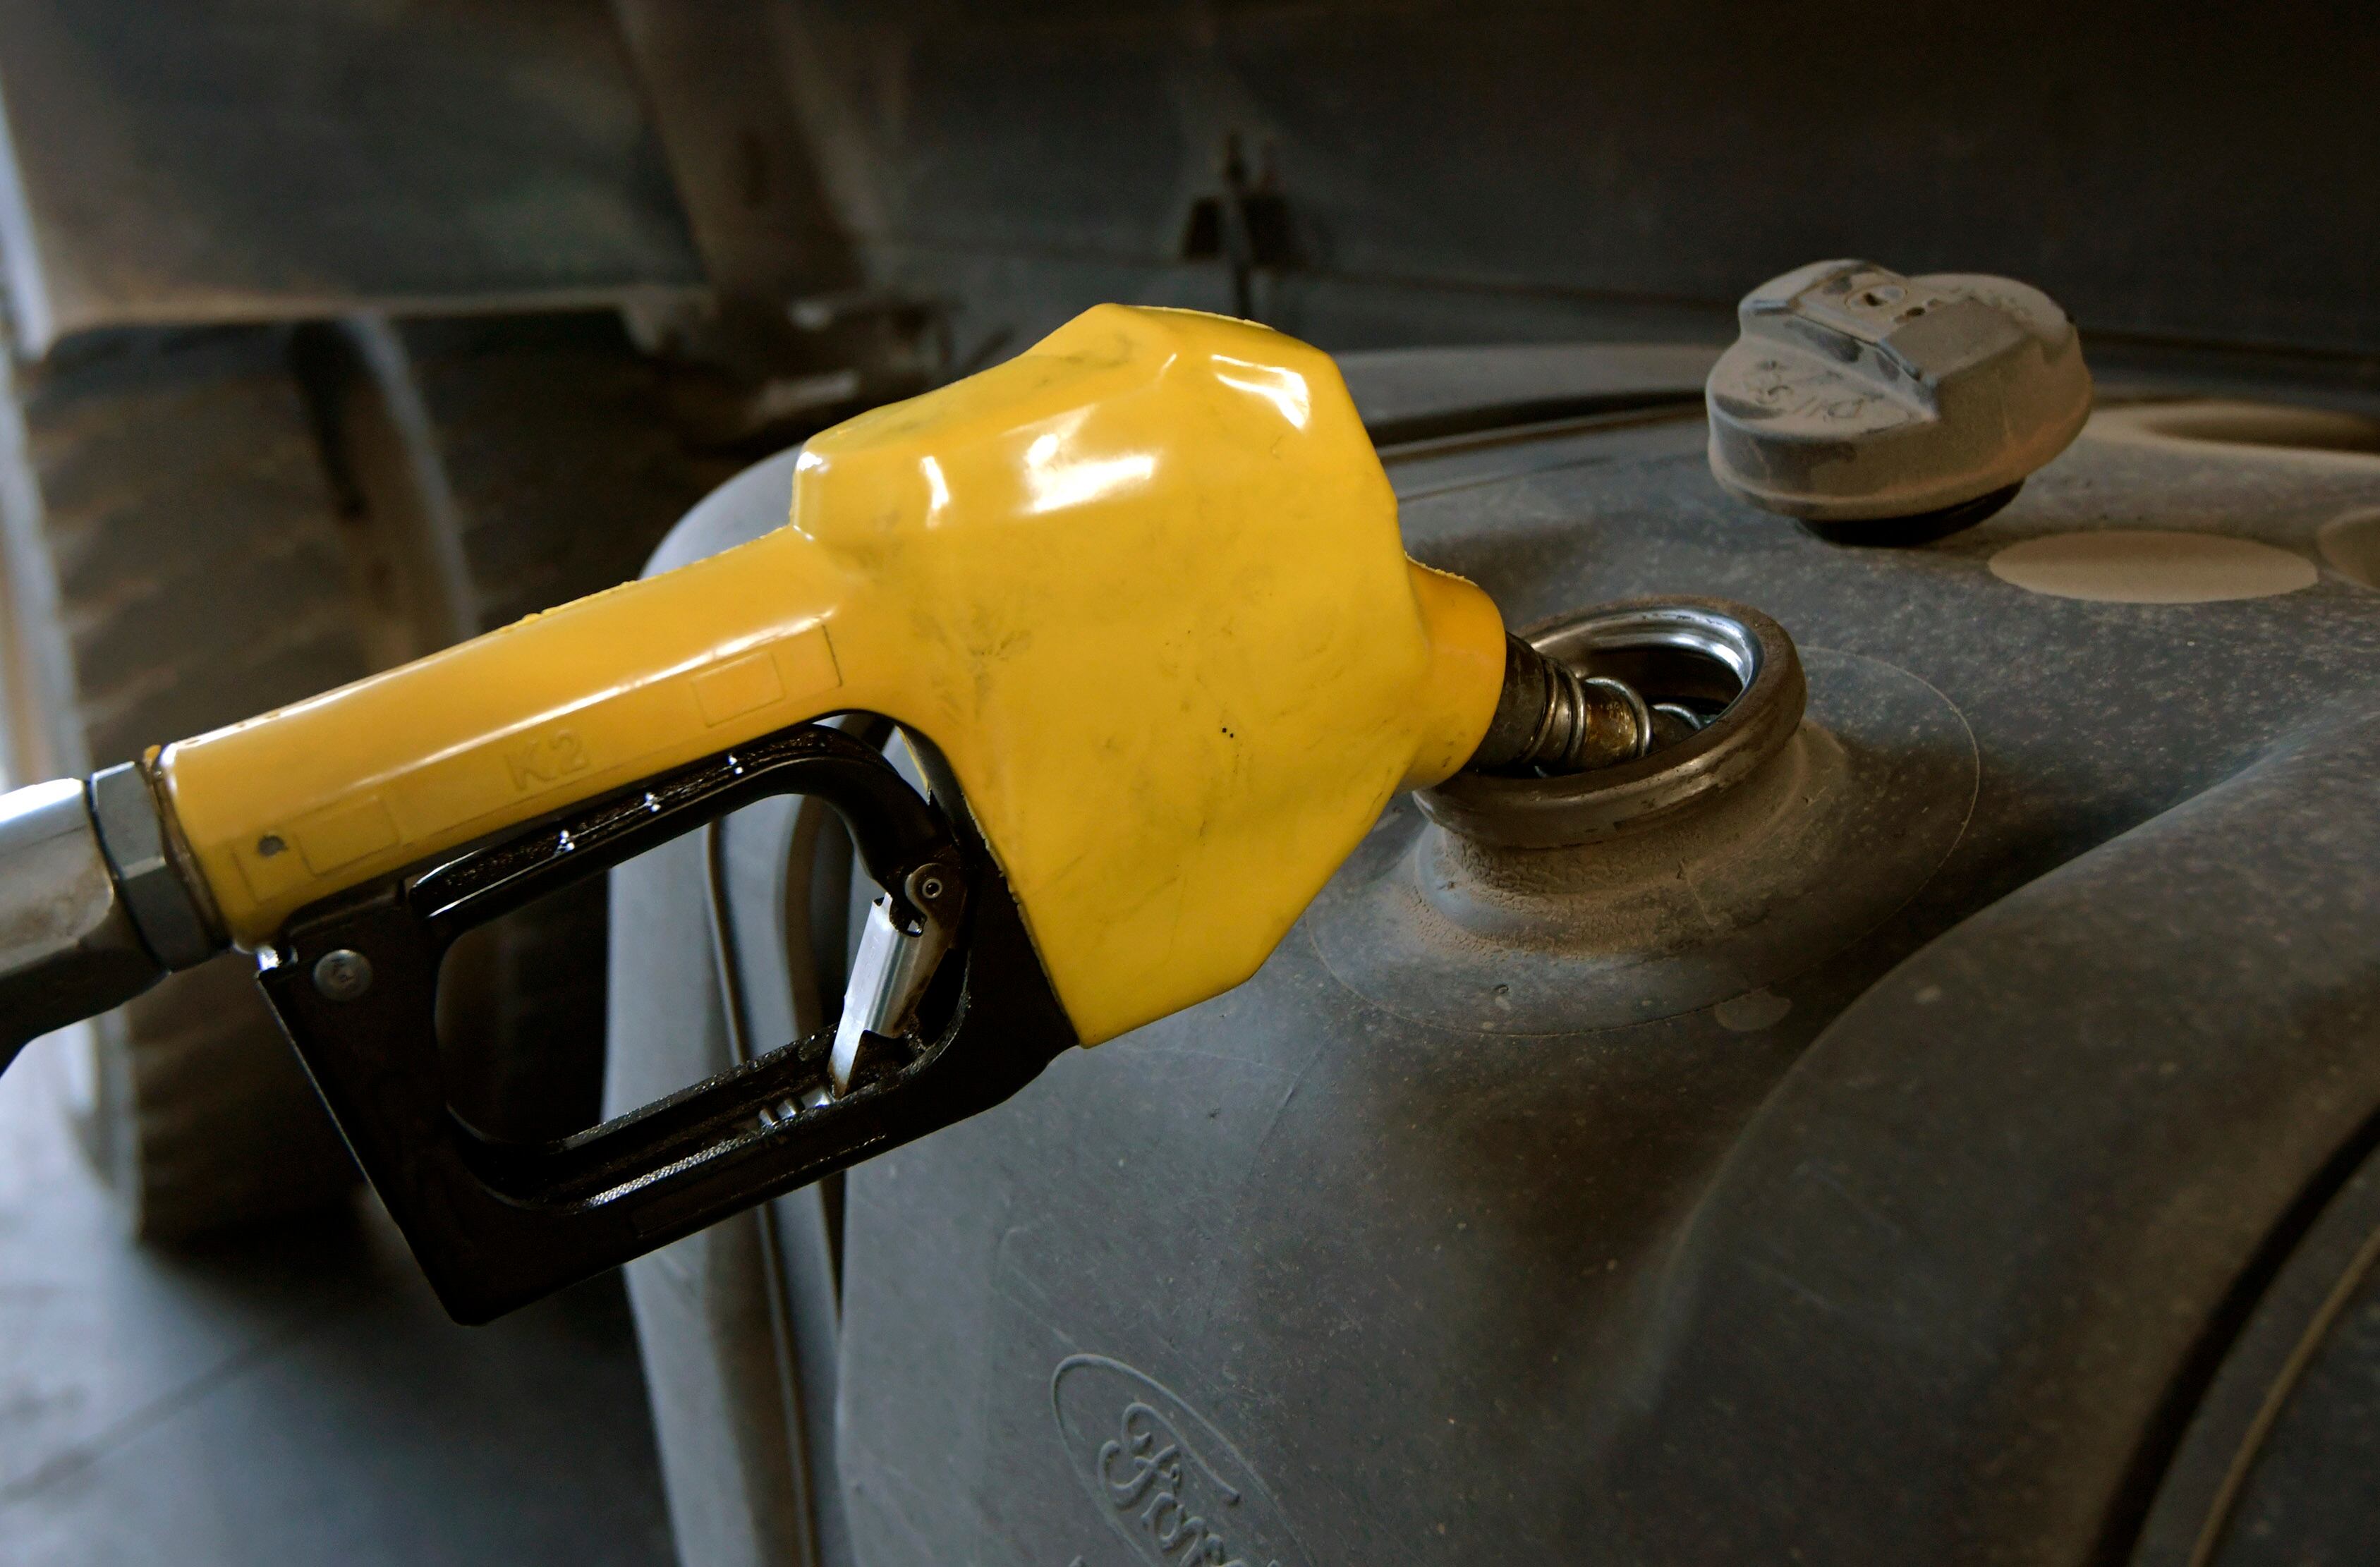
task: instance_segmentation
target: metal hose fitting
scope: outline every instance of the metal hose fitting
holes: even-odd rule
[[[1641,758],[1653,748],[1657,720],[1643,697],[1626,683],[1606,677],[1582,675],[1566,664],[1546,657],[1523,639],[1508,635],[1502,690],[1488,733],[1466,766],[1466,771],[1505,773],[1568,774],[1586,771]]]

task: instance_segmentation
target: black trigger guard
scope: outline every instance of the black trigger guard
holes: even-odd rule
[[[537,826],[432,865],[398,872],[299,911],[260,958],[260,985],[349,1146],[452,1317],[481,1323],[746,1209],[1005,1100],[1075,1039],[996,862],[967,823],[947,821],[876,752],[832,729],[803,724],[574,808]],[[487,1137],[453,1111],[441,1071],[434,1019],[439,968],[448,946],[465,931],[769,795],[815,794],[843,815],[866,866],[907,917],[919,915],[904,894],[913,870],[938,864],[965,893],[953,944],[925,998],[908,1059],[820,1105],[810,1103],[828,1082],[825,1036],[792,1043],[601,1125],[552,1143],[512,1143]]]

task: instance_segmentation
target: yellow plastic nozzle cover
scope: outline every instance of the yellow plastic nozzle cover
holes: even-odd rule
[[[1503,626],[1484,593],[1403,555],[1394,498],[1335,367],[1321,352],[1253,323],[1192,312],[1099,306],[1008,363],[820,433],[797,460],[789,526],[701,562],[550,611],[396,670],[164,750],[158,764],[178,823],[236,941],[262,944],[302,905],[459,844],[808,719],[855,709],[884,714],[930,739],[949,760],[1081,1040],[1091,1044],[1226,990],[1254,972],[1400,787],[1434,784],[1456,771],[1486,732],[1500,686]]]

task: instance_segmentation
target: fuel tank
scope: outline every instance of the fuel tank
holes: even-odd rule
[[[855,1170],[839,1221],[781,1209],[771,1286],[795,1318],[786,1373],[808,1395],[805,1522],[816,1560],[898,1564],[2264,1561],[2380,1537],[2361,1401],[2380,1382],[2380,1166],[2366,1170],[2379,1108],[2380,424],[2346,407],[2107,373],[2083,435],[1987,522],[1919,548],[1850,548],[1730,498],[1711,479],[1694,351],[1570,350],[1570,360],[1434,352],[1350,360],[1417,558],[1475,579],[1543,649],[1612,670],[1753,736],[1692,778],[1646,761],[1628,784],[1477,779],[1396,802],[1255,979],[1219,999],[1056,1063],[1008,1105]],[[650,1366],[711,1332],[663,1300],[666,1253],[636,1283]],[[722,905],[745,951],[784,942],[782,892]],[[681,1531],[699,1488],[662,1412]]]

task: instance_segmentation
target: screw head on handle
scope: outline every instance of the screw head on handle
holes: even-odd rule
[[[320,994],[333,1002],[346,1002],[359,998],[370,990],[373,981],[372,965],[365,955],[351,949],[342,948],[324,954],[315,964],[312,970],[313,984]]]

